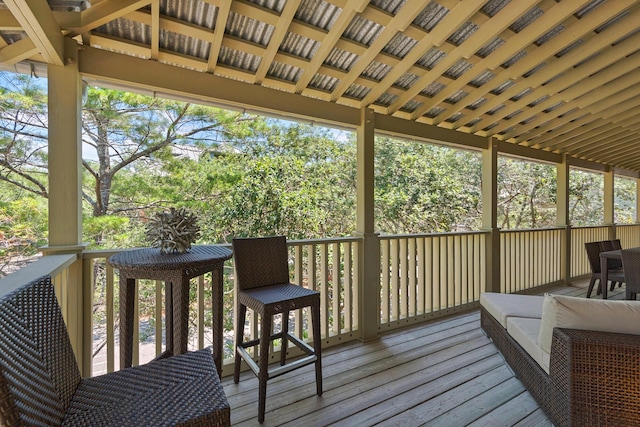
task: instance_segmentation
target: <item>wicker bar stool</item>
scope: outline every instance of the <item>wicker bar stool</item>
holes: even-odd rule
[[[266,388],[268,380],[296,369],[314,363],[315,369],[317,394],[322,395],[320,316],[320,296],[318,292],[290,283],[286,236],[233,239],[233,249],[236,274],[237,304],[236,348],[234,374],[234,381],[238,384],[242,358],[247,363],[259,380],[259,397],[258,420],[261,424],[265,420]],[[289,332],[289,311],[310,307],[312,316],[313,348],[296,336]],[[260,315],[260,338],[244,342],[244,330],[247,306]],[[269,369],[269,349],[271,340],[281,339],[281,349],[280,366]],[[307,355],[287,363],[285,359],[289,340]],[[279,333],[272,334],[272,317],[277,314],[282,314],[282,327]],[[257,365],[246,349],[259,346],[259,356]]]

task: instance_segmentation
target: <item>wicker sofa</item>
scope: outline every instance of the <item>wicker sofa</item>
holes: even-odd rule
[[[640,301],[611,301],[547,295],[543,296],[511,295],[486,293],[481,296],[481,326],[501,352],[507,362],[554,424],[558,426],[627,426],[640,425]]]

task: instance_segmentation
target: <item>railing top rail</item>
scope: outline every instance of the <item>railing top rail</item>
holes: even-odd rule
[[[287,241],[288,245],[293,246],[303,245],[320,244],[342,243],[347,242],[358,242],[362,240],[362,237],[356,236],[347,236],[349,237],[326,238],[314,239],[292,240]]]
[[[410,234],[381,234],[379,237],[380,240],[402,239],[411,238],[420,238],[429,237],[448,236],[471,235],[481,235],[488,234],[490,230],[478,230],[476,231],[464,231],[456,232],[434,233]]]
[[[349,242],[357,242],[362,240],[362,237],[353,236],[351,237],[325,238],[318,239],[296,240],[288,240],[287,242],[289,246],[298,246],[322,244],[340,243]],[[103,258],[107,258],[120,252],[125,251],[139,249],[141,248],[125,248],[121,249],[88,250],[83,252],[83,259]],[[229,248],[231,248],[231,244],[224,243],[222,244],[213,244],[213,246],[219,246]]]
[[[55,276],[66,269],[78,259],[78,254],[57,254],[43,256],[19,270],[0,279],[0,296],[10,292],[17,287],[46,275]]]
[[[528,233],[535,232],[558,231],[563,230],[566,228],[564,227],[559,226],[555,226],[553,227],[533,228],[511,229],[501,229],[500,232],[503,233],[520,233],[524,232]]]
[[[591,229],[606,228],[611,226],[615,224],[603,224],[601,225],[594,225],[576,226],[572,225],[571,228],[575,230],[576,229]]]

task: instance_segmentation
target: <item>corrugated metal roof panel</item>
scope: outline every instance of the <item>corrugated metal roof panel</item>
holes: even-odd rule
[[[163,30],[161,30],[159,47],[162,49],[183,52],[190,56],[203,59],[207,59],[209,54],[211,44],[208,42],[172,32]]]
[[[538,46],[542,46],[542,45],[550,40],[554,37],[559,34],[565,29],[565,25],[561,25],[557,26],[552,30],[546,33],[541,37],[534,42]]]
[[[482,6],[481,11],[487,15],[487,16],[492,17],[505,7],[511,0],[489,0],[486,4]]]
[[[391,105],[397,98],[397,96],[385,92],[377,99],[375,103],[378,105],[387,106]]]
[[[399,9],[403,7],[408,0],[371,0],[371,4],[372,4],[381,9],[393,15],[397,13]]]
[[[467,23],[458,28],[448,39],[448,41],[456,46],[461,45],[465,41],[474,33],[480,28],[475,24],[471,22],[467,22]]]
[[[417,44],[417,41],[411,38],[407,37],[400,33],[397,33],[392,39],[384,48],[383,51],[391,55],[395,56],[399,58],[404,58],[407,53]]]
[[[414,74],[408,73],[404,73],[394,84],[394,85],[401,88],[406,89],[410,88],[418,79],[419,77]]]
[[[284,8],[287,0],[247,0],[247,1],[276,12],[280,14]]]
[[[469,82],[469,85],[477,88],[482,86],[487,83],[495,77],[494,73],[488,70],[486,71],[485,71]]]
[[[594,10],[599,6],[605,3],[606,3],[607,0],[594,0],[591,2],[586,6],[582,9],[575,13],[576,18],[581,18],[590,13]]]
[[[526,50],[525,52],[524,50],[517,53],[510,58],[502,64],[503,69],[504,68],[508,68],[516,63],[527,55]]]
[[[515,85],[515,82],[511,80],[507,80],[493,89],[490,93],[494,94],[495,95],[499,95],[512,86]]]
[[[424,56],[417,61],[417,64],[422,66],[428,69],[432,69],[439,62],[446,57],[446,53],[435,47],[432,47]]]
[[[349,71],[353,65],[358,59],[358,57],[356,54],[339,49],[334,48],[324,61],[326,65],[342,70]]]
[[[246,70],[252,73],[256,72],[262,58],[249,53],[239,51],[226,47],[222,47],[219,54],[218,63],[224,65],[232,67],[237,69]]]
[[[201,0],[159,0],[159,11],[161,15],[174,17],[179,20],[183,21],[203,27],[212,29],[214,27],[217,8],[211,4]]]
[[[327,31],[331,29],[337,18],[339,17],[341,10],[340,8],[332,4],[322,0],[304,0],[301,4],[296,12],[295,18],[310,25]]]
[[[302,70],[298,67],[293,66],[276,61],[273,61],[269,68],[268,73],[269,76],[279,80],[288,81],[293,83],[297,82],[300,77]]]
[[[510,27],[511,30],[517,33],[521,31],[528,26],[533,22],[544,14],[543,10],[537,7],[535,7],[530,10],[524,15],[520,18],[515,21]]]
[[[488,115],[493,115],[503,108],[505,108],[505,106],[504,104],[500,104],[487,112]]]
[[[230,35],[263,46],[267,46],[272,36],[274,29],[272,26],[252,18],[230,11],[225,32]]]
[[[465,116],[461,113],[457,113],[453,115],[445,120],[445,122],[450,123],[455,123],[462,119]]]
[[[434,96],[441,91],[446,87],[445,85],[439,82],[433,82],[428,85],[420,92],[421,94],[429,97],[433,97]]]
[[[317,74],[310,80],[309,87],[310,87],[324,91],[328,92],[332,92],[335,88],[339,81],[337,78],[323,74]]]
[[[320,43],[314,40],[296,33],[288,32],[283,41],[280,47],[280,50],[298,57],[308,59],[308,60],[312,59],[320,45]]]
[[[482,58],[484,58],[488,56],[505,43],[505,42],[506,41],[501,38],[497,38],[492,41],[481,48],[476,52],[476,55]]]
[[[429,32],[433,30],[438,23],[449,13],[449,9],[438,3],[433,1],[414,19],[413,24],[424,29]]]
[[[515,102],[532,92],[533,90],[534,89],[528,87],[526,88],[517,94],[510,98],[511,100]]]
[[[384,29],[382,25],[366,19],[360,16],[356,16],[345,30],[342,36],[362,44],[368,46],[375,40]]]
[[[473,110],[477,109],[478,108],[486,102],[487,102],[487,99],[483,97],[482,97],[467,106],[468,109]]]
[[[428,112],[423,115],[426,117],[431,118],[435,118],[443,112],[445,111],[444,108],[440,107],[435,107],[431,109]]]
[[[129,40],[139,44],[150,45],[151,41],[151,31],[150,27],[142,23],[123,18],[119,18],[102,25],[94,30],[95,32],[108,35],[112,37]]]
[[[368,78],[378,81],[380,81],[393,69],[389,65],[381,63],[376,61],[372,61],[363,71],[361,75]]]
[[[469,93],[463,90],[459,90],[444,100],[448,103],[451,104],[455,104],[459,102],[463,99],[468,95],[468,94]]]
[[[550,98],[550,96],[548,95],[544,95],[531,102],[526,105],[529,107],[533,107]]]
[[[504,117],[504,120],[510,120],[515,117],[519,115],[520,114],[522,114],[522,110],[518,110],[509,114]]]
[[[352,84],[345,92],[345,95],[350,98],[361,100],[368,95],[371,90],[369,87],[356,84]]]
[[[462,76],[466,72],[474,66],[465,60],[459,60],[459,61],[442,74],[452,79],[456,79]]]

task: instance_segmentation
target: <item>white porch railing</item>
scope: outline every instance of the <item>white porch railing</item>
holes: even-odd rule
[[[585,248],[585,243],[589,242],[606,240],[609,239],[609,227],[605,226],[595,226],[591,227],[587,227],[571,228],[571,255],[571,277],[577,277],[588,274],[591,272]]]
[[[361,268],[375,268],[380,270],[379,330],[386,330],[464,310],[477,305],[481,291],[487,289],[487,232],[379,236],[380,264],[359,266],[358,256],[361,239],[356,237],[297,241],[289,241],[291,270],[294,281],[321,292],[321,330],[323,346],[329,346],[359,338],[359,276]],[[45,274],[52,275],[75,351],[83,354],[85,371],[92,367],[94,374],[118,369],[118,277],[106,262],[107,258],[118,251],[85,251],[82,256],[83,288],[75,284],[78,270],[77,254],[49,255],[0,281],[0,292]],[[520,292],[548,284],[563,282],[562,261],[566,254],[561,253],[566,229],[552,229],[504,231],[500,233],[500,276],[502,292]],[[153,309],[139,316],[134,341],[141,343],[134,355],[134,363],[145,363],[163,350],[163,326],[163,283],[140,279],[138,299]],[[628,225],[571,228],[570,277],[580,277],[590,272],[584,248],[584,242],[608,239],[613,229],[624,247],[640,246],[640,224]],[[191,330],[193,334],[190,349],[201,348],[211,344],[210,274],[193,280]],[[225,363],[222,374],[229,374],[233,348],[234,330],[233,265],[231,259],[225,266],[225,307],[224,320]],[[309,316],[306,312],[292,313],[291,326],[307,340]],[[247,333],[257,337],[257,318],[250,316]]]
[[[551,283],[559,282],[563,279],[561,266],[562,258],[562,242],[565,231],[561,228],[552,228],[548,229],[512,230],[503,230],[500,234],[501,272],[501,292],[506,293],[520,292]]]
[[[355,249],[359,238],[338,238],[297,241],[289,241],[291,269],[293,281],[321,292],[321,331],[324,346],[328,346],[357,338],[357,299]],[[93,373],[111,372],[118,369],[118,276],[106,262],[107,258],[118,251],[87,251],[83,254],[85,271],[91,271],[92,283],[85,283],[86,289],[92,289],[93,301],[84,310],[91,310],[94,330],[92,347]],[[134,324],[134,341],[141,344],[134,347],[133,364],[145,363],[163,351],[163,339],[156,339],[163,336],[163,282],[148,280],[138,280],[137,301],[145,301],[154,310],[142,317],[139,312],[140,303],[134,310],[138,317]],[[211,278],[209,273],[192,280],[192,312],[190,328],[193,337],[188,349],[202,348],[212,343],[210,298]],[[223,375],[229,372],[233,356],[234,328],[233,264],[231,259],[225,264],[224,281],[225,296],[224,331],[224,352]],[[303,326],[309,323],[310,313],[300,310],[291,314],[290,326],[301,336],[306,338]],[[256,314],[249,316],[248,332],[251,338],[258,337]]]
[[[460,233],[380,236],[381,254],[381,295],[380,326],[382,330],[404,325],[408,323],[432,318],[468,308],[470,304],[478,301],[481,292],[485,290],[486,264],[485,246],[486,232],[481,232]]]

